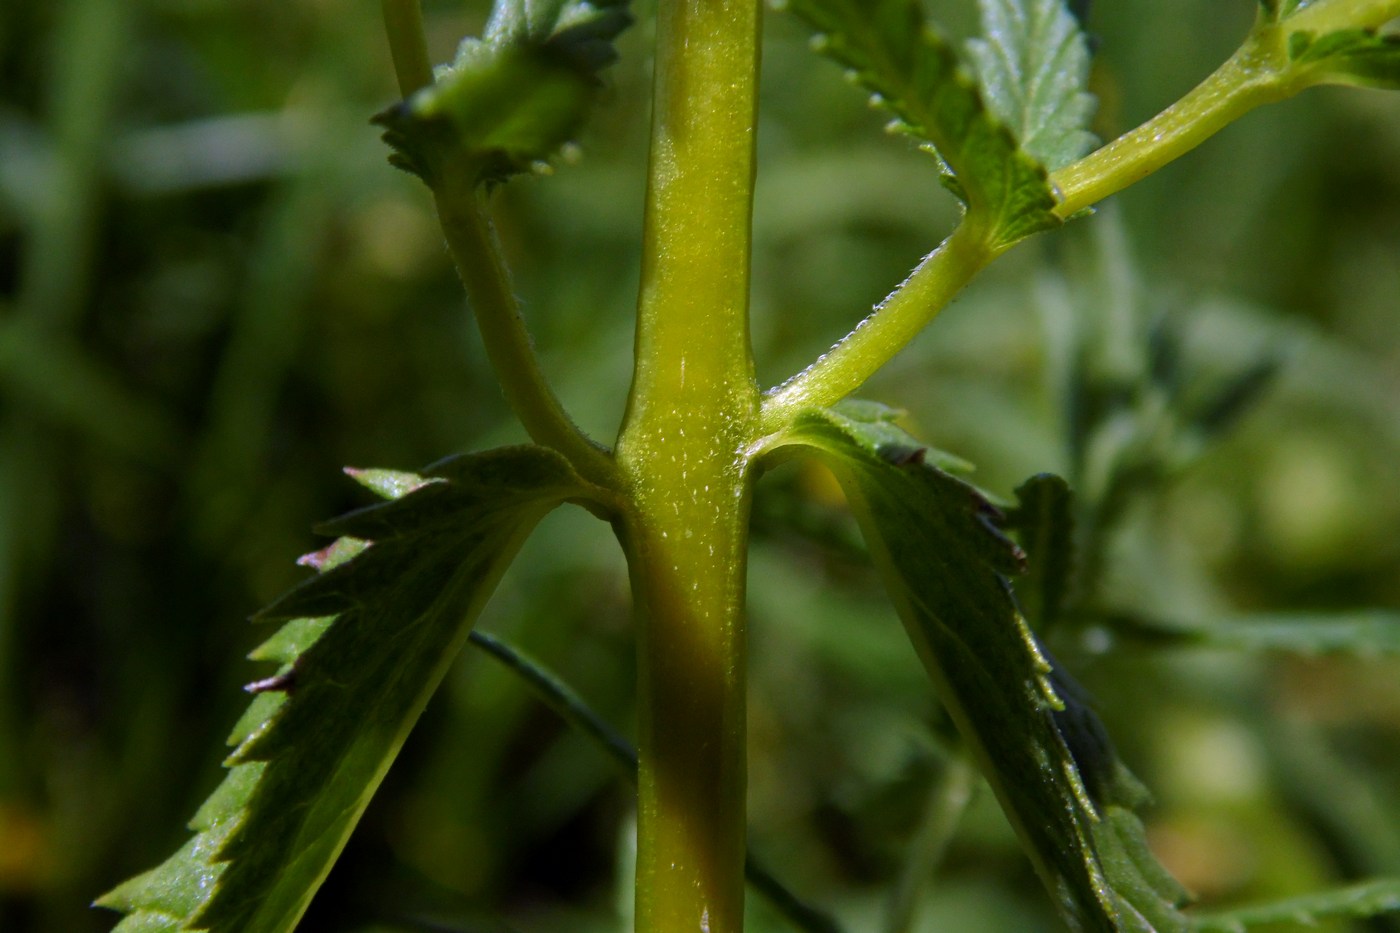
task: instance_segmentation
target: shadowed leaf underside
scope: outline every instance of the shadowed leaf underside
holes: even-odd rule
[[[1132,811],[1146,795],[1119,760],[1081,689],[1044,652],[1024,622],[1007,578],[1023,570],[1024,555],[997,529],[998,513],[973,487],[934,466],[935,456],[909,456],[918,443],[870,405],[809,412],[794,425],[785,442],[814,449],[840,481],[869,545],[873,559],[938,694],[984,772],[1064,918],[1075,929],[1109,933],[1121,931],[1186,931],[1191,924],[1177,909],[1185,894],[1147,852],[1142,826]]]

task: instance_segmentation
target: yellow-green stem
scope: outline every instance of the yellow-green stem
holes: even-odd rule
[[[1192,149],[1257,106],[1288,95],[1277,83],[1277,73],[1268,67],[1269,57],[1257,41],[1250,40],[1203,82],[1159,115],[1078,161],[1054,173],[1051,178],[1061,199],[1055,213],[1066,218],[1145,178]]]
[[[760,0],[662,0],[658,12],[655,93],[634,380],[616,454],[633,504],[618,527],[629,557],[639,622],[639,790],[636,929],[648,933],[737,933],[742,929],[745,826],[745,642],[743,608],[751,473],[746,452],[755,434],[759,394],[754,378],[748,335],[749,250],[753,183]]]
[[[1065,219],[1141,180],[1192,149],[1255,107],[1293,95],[1315,80],[1305,69],[1293,68],[1287,53],[1288,35],[1299,29],[1325,32],[1331,29],[1378,26],[1400,12],[1400,0],[1319,0],[1277,26],[1261,21],[1235,54],[1192,91],[1154,118],[1050,176],[1059,199],[1055,212]],[[861,325],[808,368],[771,392],[764,402],[762,424],[765,435],[780,432],[795,414],[806,408],[828,406],[849,395],[906,346],[1001,250],[989,249],[975,210]]]
[[[762,424],[765,435],[779,432],[802,409],[832,405],[851,393],[913,340],[971,279],[997,255],[986,244],[985,230],[980,226],[966,221],[920,263],[907,279],[851,333],[804,371],[772,391],[764,402]]]
[[[1261,15],[1249,37],[1231,58],[1189,93],[1149,121],[1051,176],[1062,200],[1055,211],[1062,217],[1070,216],[1139,181],[1189,151],[1257,106],[1287,98],[1316,82],[1316,76],[1291,62],[1287,51],[1289,38],[1295,32],[1322,34],[1337,30],[1379,27],[1400,15],[1399,0],[1316,0],[1277,24],[1269,24]]]

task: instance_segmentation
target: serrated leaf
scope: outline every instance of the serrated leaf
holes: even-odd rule
[[[356,512],[350,524],[375,532],[261,613],[262,618],[291,620],[253,654],[282,664],[276,676],[249,686],[259,694],[233,732],[229,774],[190,824],[197,835],[165,863],[106,894],[98,903],[129,914],[116,930],[208,930],[217,933],[282,933],[293,928],[329,869],[511,557],[537,521],[562,501],[585,494],[583,484],[560,456],[543,448],[521,447],[456,458],[428,469],[433,480],[394,500]]]
[[[1197,647],[1259,652],[1284,652],[1310,656],[1341,654],[1369,656],[1400,654],[1400,613],[1375,610],[1344,613],[1261,613],[1216,620],[1168,621],[1135,615],[1114,615],[1107,620],[1114,632],[1124,637],[1162,647]]]
[[[446,163],[460,162],[473,182],[495,183],[549,161],[579,131],[600,86],[598,72],[617,58],[612,42],[631,21],[626,0],[497,0],[482,37],[463,40],[452,64],[437,69],[434,82],[374,118],[386,129],[383,139],[395,149],[390,161],[437,187]]]
[[[1363,919],[1400,910],[1400,879],[1379,879],[1338,889],[1224,911],[1215,911],[1194,916],[1195,929],[1201,933],[1245,933],[1254,926],[1284,924],[1299,927],[1310,927],[1329,919]]]
[[[1016,587],[1016,592],[1025,616],[1038,631],[1043,632],[1057,622],[1069,589],[1074,563],[1072,494],[1067,483],[1060,477],[1048,473],[1033,476],[1015,490],[1018,503],[1007,515],[1007,527],[1015,531],[1021,546],[1027,557],[1027,574]]]
[[[975,489],[907,451],[918,444],[910,435],[895,436],[890,417],[841,407],[807,413],[798,419],[783,443],[813,448],[838,478],[866,537],[874,561],[939,696],[973,752],[1067,923],[1076,929],[1095,931],[1185,931],[1189,924],[1175,908],[1183,893],[1146,853],[1141,828],[1127,808],[1140,802],[1144,793],[1118,759],[1099,720],[1067,673],[1055,667],[1020,616],[1006,576],[1021,570],[1022,556],[994,525],[998,514]]]
[[[1306,71],[1313,83],[1346,85],[1388,89],[1400,89],[1400,36],[1367,29],[1346,29],[1319,35],[1303,31],[1290,33],[1288,47],[1289,57],[1294,66]]]
[[[1056,201],[1044,167],[1019,147],[1011,132],[985,105],[974,80],[961,66],[953,48],[926,22],[919,0],[788,0],[788,8],[809,23],[819,34],[818,49],[852,71],[853,78],[873,94],[872,102],[896,116],[894,128],[915,137],[936,153],[951,174],[949,187],[968,207],[969,219],[984,225],[988,245],[995,250],[1062,223],[1053,211]]]
[[[1087,128],[1097,103],[1087,90],[1090,66],[1090,48],[1078,21],[1062,0],[979,0],[983,38],[966,43],[988,106],[1009,127],[1022,148],[1051,172],[1080,158],[1093,148],[1097,139]]]

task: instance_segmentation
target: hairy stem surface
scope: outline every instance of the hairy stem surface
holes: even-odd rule
[[[763,433],[778,433],[803,409],[829,406],[848,396],[904,348],[933,320],[958,292],[994,258],[979,227],[965,222],[919,264],[909,277],[855,329],[807,369],[772,391],[763,405]]]
[[[616,455],[634,505],[617,525],[629,558],[640,627],[638,846],[636,929],[650,933],[733,933],[742,929],[745,832],[745,647],[743,605],[751,476],[746,452],[755,433],[758,405],[748,334],[749,253],[753,182],[760,3],[756,0],[663,0],[658,11],[655,91],[634,381]]]
[[[1145,178],[1192,149],[1257,106],[1288,95],[1274,84],[1272,72],[1262,68],[1263,60],[1256,43],[1250,42],[1183,98],[1147,122],[1051,176],[1062,198],[1055,212],[1066,218]]]

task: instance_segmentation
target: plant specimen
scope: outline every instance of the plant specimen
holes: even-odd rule
[[[1111,392],[1084,381],[1075,480],[1089,486],[1077,507],[1064,480],[1038,475],[1000,507],[960,476],[964,466],[908,434],[894,410],[849,397],[906,346],[983,269],[1020,242],[1086,220],[1093,206],[1187,152],[1250,110],[1323,83],[1400,87],[1400,41],[1383,30],[1400,12],[1396,0],[1264,1],[1241,48],[1194,90],[1142,126],[1096,148],[1083,6],[1052,0],[980,0],[983,34],[960,51],[927,18],[918,0],[788,0],[788,11],[812,25],[819,51],[842,65],[904,133],[931,154],[930,171],[963,205],[958,225],[847,338],[782,384],[766,391],[756,382],[748,319],[762,7],[758,0],[662,0],[657,8],[653,117],[632,387],[617,439],[609,449],[577,429],[544,377],[489,218],[491,193],[516,175],[550,162],[580,129],[631,13],[610,0],[498,0],[481,37],[464,40],[452,64],[431,69],[414,0],[383,0],[402,101],[378,116],[395,163],[426,183],[503,394],[535,443],[452,457],[415,473],[371,469],[351,474],[384,501],[325,524],[335,543],[302,559],[318,573],[259,614],[286,624],[253,655],[281,667],[248,687],[255,700],[234,731],[229,776],[196,816],[192,840],[165,864],[117,888],[101,902],[128,913],[119,930],[281,931],[295,926],[511,559],[539,520],[561,504],[577,504],[612,525],[628,561],[636,610],[638,654],[636,929],[661,932],[742,930],[746,873],[805,929],[833,929],[832,921],[794,898],[746,855],[745,581],[753,488],[763,472],[795,458],[817,458],[837,478],[881,578],[957,735],[951,780],[970,781],[968,762],[986,778],[1065,923],[1084,931],[1230,929],[1283,917],[1366,916],[1395,906],[1400,888],[1388,881],[1233,913],[1191,914],[1182,888],[1151,857],[1135,810],[1144,799],[1081,690],[1041,642],[1050,629],[1087,620],[1168,640],[1206,636],[1112,613],[1093,594],[1105,537],[1129,488],[1154,481],[1171,464],[1145,417],[1106,462],[1094,441],[1112,406]],[[1227,424],[1268,378],[1267,363],[1176,412],[1189,435],[1206,436]],[[1170,397],[1177,373],[1169,333],[1140,376]],[[564,710],[578,710],[566,692],[540,674],[538,683]],[[1076,507],[1082,527],[1078,580],[1069,561]],[[1310,639],[1387,637],[1354,630],[1314,629]],[[540,673],[498,645],[515,667]]]

